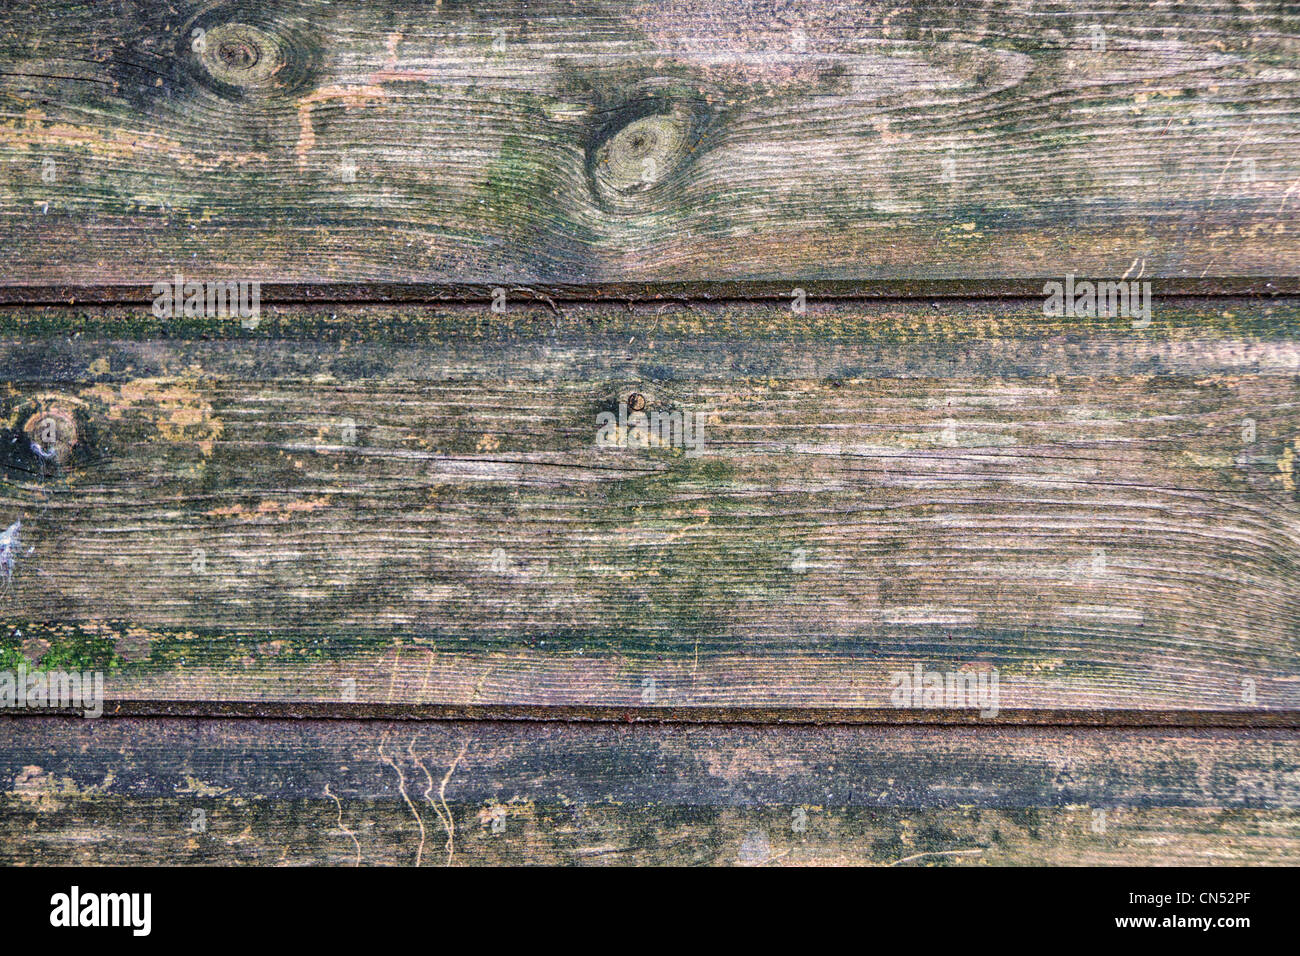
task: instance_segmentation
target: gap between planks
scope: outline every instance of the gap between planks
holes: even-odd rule
[[[637,283],[558,284],[479,283],[259,283],[259,300],[261,305],[334,304],[368,305],[393,304],[485,303],[493,301],[496,289],[505,289],[507,301],[516,296],[516,303],[701,303],[720,304],[788,300],[796,289],[802,289],[807,301],[834,301],[846,304],[863,301],[1042,299],[1044,282],[1061,280],[1064,276],[1044,276],[1030,279],[892,280],[819,280],[794,277],[782,282],[725,280]],[[140,305],[153,301],[152,284],[39,286],[0,285],[0,306]],[[1271,297],[1300,294],[1300,276],[1149,278],[1153,298],[1218,297]],[[1077,280],[1107,281],[1115,277],[1080,275]]]
[[[738,726],[920,726],[982,728],[1031,727],[1063,727],[1112,729],[1300,729],[1300,710],[1108,710],[1029,708],[1000,711],[996,716],[982,717],[979,712],[903,710],[891,708],[777,708],[746,706],[694,707],[620,707],[535,705],[449,705],[324,702],[115,700],[105,700],[103,718],[214,719],[288,719],[441,722],[468,721],[504,721],[532,723],[699,725]],[[6,715],[17,718],[80,717],[80,710],[45,708],[37,712],[6,711]]]

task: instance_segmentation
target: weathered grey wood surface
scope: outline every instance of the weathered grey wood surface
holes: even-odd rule
[[[581,862],[752,863],[1297,862],[1300,566],[1300,8],[1287,3],[988,2],[558,2],[23,0],[0,9],[0,611],[0,668],[103,670],[109,719],[92,723],[35,715],[0,719],[0,862]],[[1153,280],[1153,319],[1045,317],[1040,289],[1068,275]],[[151,315],[152,284],[175,277],[263,282],[260,320]],[[954,702],[898,709],[893,675],[913,669],[1000,679],[996,715]],[[620,408],[701,415],[701,447],[598,430]]]
[[[0,719],[0,862],[9,864],[127,862],[375,865],[541,863],[997,865],[1033,863],[1290,864],[1300,862],[1296,733],[1289,731],[1171,731],[1035,729],[673,727],[474,722],[62,720],[26,719],[16,734]]]
[[[998,670],[1005,719],[1020,711],[1297,711],[1296,442],[1300,429],[1295,300],[1169,300],[1148,330],[1120,320],[1046,320],[1037,301],[813,306],[803,316],[776,305],[523,308],[499,317],[477,307],[278,308],[251,332],[229,322],[162,323],[137,310],[10,309],[0,359],[11,375],[0,411],[8,426],[0,525],[21,519],[24,546],[0,612],[8,659],[105,667],[111,699],[350,702],[383,704],[822,708],[845,714],[890,708],[891,674],[912,668]],[[650,410],[696,411],[705,421],[698,457],[679,447],[597,447],[597,415],[634,395]],[[44,459],[28,449],[37,424],[52,419],[80,431],[55,444]]]
[[[150,284],[175,273],[268,281],[584,284],[641,280],[996,278],[1082,274],[1178,277],[1295,276],[1300,250],[1299,12],[1292,3],[1102,4],[1032,2],[863,4],[821,0],[443,3],[414,0],[40,3],[10,1],[0,13],[0,230],[6,285]]]

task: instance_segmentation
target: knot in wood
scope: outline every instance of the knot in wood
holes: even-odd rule
[[[627,122],[597,145],[592,169],[595,188],[600,198],[613,204],[637,208],[638,195],[653,190],[673,176],[690,154],[692,143],[690,115],[682,111],[669,111],[645,115]]]
[[[64,466],[71,460],[79,440],[79,434],[76,413],[57,404],[37,410],[24,423],[23,430],[31,444],[31,451],[45,461]]]
[[[214,80],[233,87],[255,90],[272,87],[281,81],[280,75],[287,65],[286,46],[281,39],[258,27],[240,22],[215,24],[205,30],[195,45],[195,51],[203,67]]]

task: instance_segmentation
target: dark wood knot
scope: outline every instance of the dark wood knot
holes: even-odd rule
[[[673,195],[671,185],[678,181],[699,146],[702,119],[690,105],[661,101],[646,101],[620,113],[615,121],[601,129],[588,154],[588,166],[593,190],[604,207],[623,212],[651,211],[663,200]]]
[[[264,19],[252,8],[227,6],[206,12],[188,25],[183,38],[192,73],[200,83],[227,97],[287,97],[297,95],[316,83],[320,54],[317,44],[297,24]]]
[[[79,431],[76,414],[71,409],[55,404],[39,410],[30,416],[22,426],[31,444],[31,449],[40,459],[65,467],[72,459],[79,441]]]
[[[196,28],[200,31],[195,37],[194,47],[200,62],[212,78],[222,83],[245,89],[267,87],[284,64],[280,40],[271,34],[251,24],[233,22],[217,24],[207,28]]]

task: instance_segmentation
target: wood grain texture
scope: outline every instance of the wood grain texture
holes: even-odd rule
[[[273,307],[251,331],[230,320],[156,320],[143,309],[6,309],[0,316],[1,528],[21,519],[23,549],[0,604],[5,661],[104,668],[110,699],[673,709],[746,707],[846,717],[891,709],[892,674],[913,669],[999,674],[1003,717],[1022,711],[1294,713],[1299,705],[1296,448],[1300,429],[1300,304],[1293,300],[1161,300],[1149,329],[1118,319],[1045,319],[1039,302],[810,304],[806,314],[760,304],[515,308],[503,316],[470,307]],[[707,423],[698,457],[671,445],[597,447],[597,416],[635,394],[652,410],[700,412]]]
[[[9,865],[71,863],[426,865],[502,863],[621,864],[819,864],[970,865],[1119,863],[1296,865],[1300,843],[1300,740],[1294,732],[1021,730],[929,728],[745,728],[454,722],[80,720],[0,718],[0,861]]]
[[[731,864],[1300,863],[1300,14],[1293,3],[978,0],[864,4],[827,0],[216,0],[13,0],[0,14],[0,666],[105,672],[108,720],[0,713],[0,863]],[[1154,320],[1046,317],[1042,282],[1071,275],[1154,281]],[[152,284],[175,277],[262,282],[262,314],[254,321],[151,314]],[[897,675],[917,672],[982,681],[983,695],[898,704]],[[628,411],[669,417],[676,436],[628,426]]]
[[[1299,259],[1300,13],[1286,2],[1151,5],[1139,2],[914,2],[880,6],[819,0],[424,3],[414,0],[163,2],[23,1],[0,11],[0,235],[7,285],[147,284],[173,276],[300,282],[421,281],[441,286],[770,279],[993,279],[1078,274],[1180,277],[1296,276]]]

